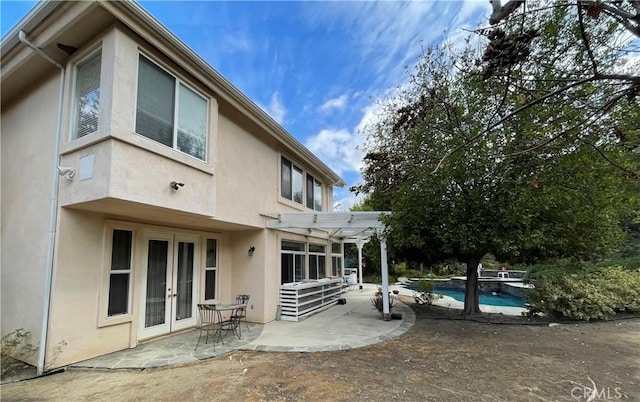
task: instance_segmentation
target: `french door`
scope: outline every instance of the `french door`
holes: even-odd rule
[[[168,333],[195,325],[197,321],[197,310],[198,272],[200,251],[199,236],[174,235],[161,233],[146,233],[145,238],[146,252],[145,256],[146,262],[143,267],[139,332],[138,338],[143,339]]]

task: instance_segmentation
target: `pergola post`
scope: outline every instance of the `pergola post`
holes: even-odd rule
[[[386,321],[390,320],[391,318],[389,306],[389,285],[388,274],[387,251],[386,240],[381,230],[379,232],[381,255],[381,264],[382,286],[383,315],[383,319]]]
[[[358,250],[358,271],[359,275],[358,280],[359,288],[362,289],[363,287],[363,266],[362,261],[363,257],[362,253],[365,242],[362,240],[360,240],[356,242],[356,243]]]

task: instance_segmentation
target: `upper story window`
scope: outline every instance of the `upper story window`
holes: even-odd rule
[[[100,106],[100,84],[101,62],[101,52],[99,51],[77,66],[74,93],[74,113],[73,138],[76,139],[92,133],[98,131],[98,121]]]
[[[281,196],[285,198],[301,205],[305,205],[309,208],[318,211],[322,211],[322,187],[321,183],[310,175],[306,173],[306,193],[305,190],[304,179],[305,173],[302,169],[287,159],[283,157],[281,159]],[[305,193],[306,195],[306,205],[305,202]]]
[[[206,149],[208,134],[208,100],[191,89],[178,79],[161,68],[140,54],[139,61],[135,132],[155,141],[204,161],[206,157]]]
[[[307,173],[307,194],[306,198],[307,208],[313,209],[317,211],[322,211],[322,187],[321,183],[312,176]]]
[[[300,204],[303,203],[303,170],[286,159],[282,157],[281,172],[281,196]]]

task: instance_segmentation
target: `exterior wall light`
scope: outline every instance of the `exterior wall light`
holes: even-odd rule
[[[254,245],[253,247],[252,245],[248,250],[248,256],[253,256],[255,249]]]
[[[179,188],[184,186],[184,183],[173,181],[171,181],[170,186],[172,188],[175,190],[178,190]]]

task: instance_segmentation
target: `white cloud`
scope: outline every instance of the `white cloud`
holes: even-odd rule
[[[379,104],[373,103],[362,109],[362,117],[359,123],[351,130],[345,128],[337,129],[325,128],[307,140],[305,146],[309,149],[333,170],[341,176],[346,178],[347,183],[345,188],[335,190],[336,199],[333,203],[337,210],[348,211],[356,203],[361,201],[362,195],[357,196],[347,191],[350,187],[362,183],[361,172],[363,165],[364,150],[368,132],[380,117],[381,110]]]
[[[347,100],[348,98],[347,94],[344,94],[339,97],[328,100],[322,104],[319,108],[320,111],[326,113],[330,112],[333,109],[344,109],[347,104]]]
[[[360,69],[366,68],[375,73],[376,78],[368,84],[368,88],[362,88],[367,94],[371,94],[390,85],[394,85],[406,79],[404,66],[413,67],[421,53],[423,48],[439,42],[446,36],[454,35],[457,43],[460,36],[470,34],[465,31],[459,33],[459,27],[474,28],[480,17],[490,12],[490,3],[485,0],[467,0],[459,1],[370,1],[335,3],[331,8],[321,3],[306,3],[308,16],[306,22],[315,27],[321,26],[334,31],[340,31],[351,53],[348,65],[356,75]]]
[[[361,148],[362,140],[361,136],[353,133],[346,129],[323,129],[317,134],[308,139],[305,146],[309,149],[338,174],[342,175],[346,172],[359,172],[361,167],[363,154]]]
[[[334,200],[333,206],[333,210],[336,211],[345,212],[350,211],[353,206],[357,204],[361,204],[364,200],[365,194],[360,194],[356,195],[352,193],[341,193],[342,197]]]
[[[382,111],[381,107],[379,103],[373,103],[362,109],[363,115],[359,123],[356,127],[355,132],[361,134],[365,138],[374,125],[378,122],[381,116]]]
[[[239,52],[240,51],[245,52],[249,52],[253,50],[252,41],[251,37],[249,36],[247,32],[234,32],[234,35],[229,34],[223,36],[222,40],[218,39],[217,45],[227,53]],[[220,46],[221,41],[225,45]]]
[[[278,123],[282,125],[284,122],[287,111],[280,99],[280,96],[278,92],[275,92],[272,96],[269,104],[270,105],[266,106],[259,103],[257,104]]]

